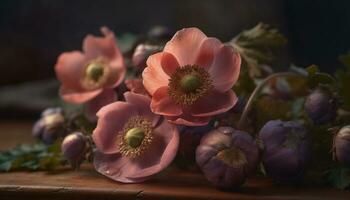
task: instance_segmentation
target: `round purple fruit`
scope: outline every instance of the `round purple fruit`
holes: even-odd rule
[[[244,183],[246,179],[246,177],[255,171],[259,162],[259,149],[253,138],[248,133],[234,129],[230,127],[220,127],[220,128],[213,130],[205,135],[201,140],[200,144],[197,148],[196,153],[196,161],[207,179],[216,186],[223,189],[233,189],[238,187]]]
[[[271,120],[265,124],[259,133],[259,138],[262,143],[264,148],[262,160],[267,174],[278,182],[293,182],[300,179],[303,176],[306,169],[310,154],[310,146],[308,137],[304,126],[297,122],[291,121]]]
[[[340,129],[338,133],[336,135],[334,140],[335,150],[335,154],[338,161],[348,167],[350,167],[350,125],[349,125]]]
[[[74,132],[74,133],[67,135],[62,142],[61,146],[61,150],[63,155],[71,165],[73,168],[77,168],[83,160],[86,152],[87,146],[87,138],[80,132]]]
[[[54,143],[57,139],[64,136],[65,134],[65,119],[62,110],[59,108],[49,108],[45,110],[42,112],[41,117],[34,125],[32,131],[33,136],[37,138],[42,140],[45,144],[50,144]]]
[[[332,121],[336,116],[337,107],[337,103],[330,91],[329,91],[325,89],[319,88],[315,90],[307,97],[307,98],[305,102],[305,110],[310,119],[311,119],[317,124],[323,124]]]

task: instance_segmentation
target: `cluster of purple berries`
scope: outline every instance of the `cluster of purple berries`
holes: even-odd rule
[[[54,143],[59,140],[62,140],[61,147],[62,153],[66,160],[70,163],[73,168],[78,168],[82,161],[83,161],[88,150],[88,138],[82,133],[77,131],[69,132],[68,129],[66,120],[62,108],[48,108],[42,112],[41,117],[35,124],[32,131],[34,137],[38,138],[46,144],[50,145]]]
[[[221,127],[211,131],[204,135],[196,151],[196,160],[206,178],[216,186],[225,189],[233,189],[238,187],[243,184],[247,177],[253,173],[258,167],[261,162],[266,173],[270,177],[276,182],[285,183],[295,182],[301,179],[307,169],[311,156],[311,137],[304,125],[297,121],[292,121],[270,120],[260,130],[255,140],[251,135],[245,132],[228,127]],[[336,118],[337,104],[336,100],[328,90],[324,89],[315,89],[307,98],[304,105],[305,111],[310,119],[316,124],[323,124],[331,122]],[[345,126],[335,135],[334,142],[335,154],[338,161],[343,164],[350,167],[350,126]]]

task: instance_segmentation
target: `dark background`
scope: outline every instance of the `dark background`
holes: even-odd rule
[[[320,65],[323,70],[332,71],[339,65],[337,58],[339,54],[347,52],[350,47],[350,1],[344,0],[222,0],[196,0],[162,1],[149,0],[145,1],[127,0],[107,0],[103,1],[89,0],[72,1],[64,0],[57,1],[47,0],[0,0],[0,85],[16,83],[25,81],[41,79],[54,76],[53,68],[57,56],[63,51],[80,49],[82,40],[87,33],[98,34],[100,25],[107,25],[117,33],[131,32],[136,34],[145,32],[154,25],[165,25],[177,29],[190,26],[196,26],[200,28],[208,35],[217,37],[224,41],[228,40],[243,29],[249,28],[261,21],[277,27],[289,38],[288,48],[291,62],[302,66],[314,63]]]

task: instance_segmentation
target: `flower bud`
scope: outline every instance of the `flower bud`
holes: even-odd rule
[[[203,137],[196,151],[196,160],[206,178],[216,186],[225,189],[233,189],[241,185],[245,182],[247,176],[255,171],[259,162],[259,150],[258,146],[253,139],[248,133],[234,129],[230,127],[221,127],[208,133]]]
[[[323,89],[319,88],[319,89],[314,90],[307,98],[305,102],[305,110],[309,117],[317,124],[323,124],[333,120],[336,116],[337,107],[337,103],[335,99],[333,97],[330,91]]]
[[[264,149],[263,156],[263,163],[268,176],[272,177],[275,181],[282,182],[291,182],[299,180],[304,175],[310,155],[310,146],[308,137],[305,128],[300,124],[298,122],[292,121],[271,120],[265,124],[259,133],[259,138],[263,144]]]
[[[350,167],[350,125],[349,125],[340,129],[338,133],[336,134],[334,142],[335,148],[335,154],[338,161],[348,167]]]
[[[146,62],[149,56],[157,52],[161,51],[161,47],[157,45],[141,44],[139,44],[135,49],[135,50],[132,57],[132,61],[133,65],[142,70],[143,69],[146,67]]]
[[[172,36],[174,34],[172,30],[170,28],[163,26],[154,26],[154,27],[150,29],[148,33],[148,37],[151,39],[164,40],[169,40]]]
[[[42,117],[53,114],[62,114],[63,116],[63,112],[62,108],[58,107],[53,107],[55,108],[48,108],[44,110],[41,114],[41,118]]]
[[[77,168],[83,160],[86,152],[87,146],[87,138],[80,132],[75,132],[66,136],[63,141],[61,145],[61,150],[63,155],[71,165],[72,167],[73,168]]]
[[[65,133],[65,120],[61,109],[59,108],[51,108],[44,110],[41,116],[42,116],[35,124],[33,127],[32,132],[33,136],[37,138],[42,139],[44,143],[49,144],[51,144],[55,142],[59,137],[63,137]]]

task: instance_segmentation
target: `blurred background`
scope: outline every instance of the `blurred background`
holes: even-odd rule
[[[214,36],[226,42],[243,30],[251,28],[259,22],[267,23],[279,29],[289,40],[283,56],[284,63],[293,63],[299,66],[306,66],[312,64],[318,64],[323,71],[332,72],[339,66],[338,56],[347,52],[350,48],[350,1],[344,0],[229,0],[181,0],[173,1],[149,0],[145,1],[127,0],[106,0],[102,1],[84,0],[71,1],[65,0],[56,1],[42,0],[0,0],[0,117],[5,118],[31,117],[36,116],[39,110],[53,103],[45,97],[53,97],[57,95],[58,83],[53,79],[55,75],[53,69],[57,57],[61,52],[81,49],[81,43],[86,34],[90,33],[98,35],[100,26],[106,25],[119,34],[129,33],[137,35],[145,33],[152,27],[156,25],[162,25],[177,30],[186,27],[195,26],[200,28],[209,36]]]

